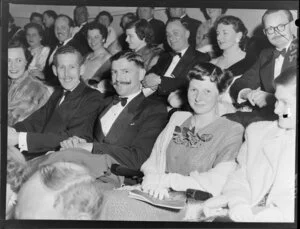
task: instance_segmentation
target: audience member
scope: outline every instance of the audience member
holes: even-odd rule
[[[117,45],[113,43],[117,40],[117,35],[114,29],[111,25],[111,24],[113,21],[113,17],[109,12],[105,11],[102,11],[96,16],[95,21],[103,25],[107,28],[108,32],[107,38],[105,44],[104,42],[104,47],[108,49],[112,55],[118,52],[122,48],[118,48],[118,45]],[[114,48],[110,46],[113,45],[114,45]],[[117,49],[114,49],[115,48]]]
[[[26,34],[26,39],[29,46],[28,49],[33,57],[32,61],[29,64],[28,69],[30,72],[31,70],[33,75],[37,75],[39,78],[44,79],[43,71],[48,57],[49,56],[50,48],[42,45],[44,37],[44,31],[41,25],[34,23],[30,23],[25,25],[24,29]]]
[[[278,120],[272,122],[268,121],[254,123],[247,127],[245,137],[246,140],[242,146],[238,156],[238,167],[236,171],[230,175],[225,185],[221,196],[208,200],[206,204],[206,214],[210,215],[214,208],[228,205],[229,209],[229,216],[233,221],[246,222],[295,222],[295,202],[296,188],[295,184],[296,180],[295,171],[296,151],[296,122],[297,118],[296,111],[296,97],[297,91],[296,87],[298,76],[296,67],[291,67],[282,72],[275,80],[275,96],[277,100],[274,111],[278,116]]]
[[[43,15],[37,12],[33,12],[30,16],[30,23],[35,23],[40,25],[43,26]]]
[[[195,19],[189,17],[186,13],[186,8],[168,8],[168,13],[171,19],[174,18],[180,18],[181,22],[184,24],[186,24],[186,26],[190,32],[189,40],[189,44],[193,47],[195,48],[196,42],[196,35],[197,29],[201,23],[201,22]]]
[[[253,66],[249,70],[245,72],[241,78],[237,79],[231,87],[230,94],[237,103],[248,102],[253,106],[253,112],[239,112],[230,117],[246,126],[252,122],[260,120],[274,120],[278,117],[274,113],[274,104],[275,100],[274,95],[274,87],[273,80],[283,71],[290,66],[296,66],[298,47],[298,40],[293,37],[291,24],[293,20],[293,16],[289,10],[267,10],[262,17],[262,22],[264,27],[264,31],[269,41],[273,46],[273,48],[269,48],[262,51],[259,57]]]
[[[202,61],[204,62],[209,60],[208,56],[195,50],[193,47],[189,46],[188,40],[190,33],[187,28],[185,23],[182,23],[180,19],[172,19],[167,22],[166,29],[166,34],[168,43],[174,52],[168,52],[162,53],[156,65],[151,68],[143,81],[143,86],[146,88],[150,88],[154,91],[156,91],[156,95],[166,102],[168,97],[170,93],[179,89],[184,86],[187,80],[186,76],[187,73],[196,61]]]
[[[219,49],[216,38],[216,33],[214,25],[217,19],[223,15],[228,10],[224,8],[200,8],[200,9],[204,16],[206,20],[206,21],[201,24],[200,25],[197,30],[196,37],[196,49],[201,52],[205,53],[209,53],[209,55],[213,58],[219,56]]]
[[[112,83],[118,95],[114,99],[108,98],[106,107],[100,115],[95,126],[95,131],[94,142],[86,141],[75,136],[64,141],[60,144],[64,148],[76,147],[85,149],[92,153],[91,156],[95,154],[99,155],[98,170],[107,173],[101,179],[106,183],[105,188],[120,187],[123,182],[123,178],[115,176],[108,171],[112,164],[116,163],[131,169],[139,169],[142,164],[149,156],[154,143],[161,130],[163,129],[167,121],[167,110],[164,104],[145,97],[141,91],[141,81],[145,75],[145,71],[142,58],[134,52],[130,51],[122,51],[112,57]]]
[[[14,19],[10,13],[8,15],[8,42],[12,42],[13,40],[17,40],[21,42],[21,43],[25,45],[27,44],[24,31],[21,28],[21,27],[15,25],[14,20]]]
[[[81,55],[76,49],[71,46],[65,46],[58,49],[54,57],[54,61],[53,70],[61,84],[61,87],[56,88],[46,104],[23,121],[15,124],[13,128],[9,126],[8,141],[8,145],[17,145],[23,151],[28,151],[30,156],[35,156],[35,153],[45,152],[51,150],[56,150],[60,148],[60,142],[71,136],[75,135],[88,140],[92,139],[93,129],[98,110],[102,105],[102,100],[99,92],[85,85],[80,79],[80,75],[84,73],[83,60]]]
[[[126,29],[126,34],[127,36],[126,41],[129,45],[129,48],[134,51],[138,54],[141,55],[142,59],[143,59],[146,72],[152,68],[156,63],[158,59],[159,55],[159,53],[163,50],[153,45],[154,39],[154,34],[153,30],[151,26],[145,19],[141,19],[141,20],[134,21],[127,24]]]
[[[102,191],[96,180],[85,167],[73,163],[65,162],[56,162],[58,163],[49,164],[41,166],[22,186],[18,195],[15,213],[15,219],[37,219],[41,220],[45,219],[84,220],[94,220],[98,218],[100,208],[103,198]]]
[[[74,21],[76,26],[81,27],[88,22],[88,19],[89,15],[88,10],[86,6],[76,6],[73,11],[73,15]]]
[[[8,76],[10,79],[10,84],[8,88],[8,125],[10,126],[15,124],[15,123],[23,120],[29,116],[34,112],[44,105],[50,96],[50,90],[39,80],[28,71],[28,67],[32,59],[32,57],[28,49],[19,41],[16,40],[8,44]]]
[[[163,44],[166,40],[165,33],[165,26],[164,22],[155,18],[154,17],[154,7],[138,7],[137,10],[137,14],[139,18],[139,19],[143,19],[147,20],[150,24],[154,32],[154,41],[153,43],[157,45]]]
[[[223,52],[221,56],[211,60],[211,64],[212,63],[218,66],[222,69],[225,69],[230,71],[234,77],[233,81],[238,78],[254,64],[255,60],[250,54],[245,52],[247,39],[247,34],[248,30],[240,19],[234,16],[227,15],[222,17],[215,22],[217,38],[217,40],[219,47]],[[229,94],[230,85],[220,98],[219,111],[221,115],[228,113],[232,113],[236,111],[236,109],[233,104],[233,101]]]
[[[52,51],[58,43],[58,40],[56,36],[55,35],[54,28],[54,24],[57,17],[57,15],[55,11],[51,10],[48,10],[43,13],[43,22],[45,30],[45,34],[43,42],[44,42],[44,45],[49,46]]]
[[[109,59],[112,55],[104,48],[103,44],[105,43],[107,36],[107,28],[101,24],[96,22],[92,22],[87,25],[87,35],[86,33],[88,43],[93,52],[87,55],[85,59],[84,64],[86,70],[82,76],[82,79],[88,84],[90,79],[100,83],[101,80],[109,78],[110,72],[111,63]],[[102,91],[104,94],[104,87]]]
[[[188,73],[189,82],[188,95],[188,100],[193,112],[178,112],[174,113],[165,129],[161,133],[157,139],[150,156],[148,160],[142,165],[141,170],[144,174],[143,182],[141,186],[142,190],[155,198],[162,199],[169,196],[169,188],[175,191],[185,191],[188,189],[195,189],[205,191],[210,193],[214,196],[219,195],[226,181],[228,176],[236,167],[235,159],[242,142],[244,128],[239,124],[222,117],[217,114],[217,105],[218,97],[226,88],[231,77],[215,65],[208,63],[198,63]],[[178,221],[182,220],[185,210],[178,211],[174,211],[164,208],[156,207],[147,203],[133,199],[128,197],[128,191],[124,191],[117,190],[109,193],[104,197],[100,219],[107,220],[140,220],[163,221]]]
[[[135,14],[131,12],[125,14],[121,17],[120,24],[121,29],[122,27],[123,32],[118,38],[118,42],[122,49],[122,50],[126,50],[129,49],[129,46],[127,42],[126,41],[127,36],[126,33],[126,25],[130,22],[137,20],[137,18]]]

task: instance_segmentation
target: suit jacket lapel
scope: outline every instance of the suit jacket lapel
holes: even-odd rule
[[[288,68],[292,66],[296,66],[298,64],[296,63],[298,56],[298,39],[294,39],[290,45],[285,56],[281,72]]]
[[[272,50],[266,58],[267,58],[266,62],[265,63],[261,68],[261,75],[264,77],[261,77],[263,87],[265,87],[261,89],[266,91],[270,93],[274,93],[275,89],[274,80],[274,73],[275,61],[273,52],[274,50],[273,48]]]
[[[194,56],[193,51],[194,50],[190,47],[188,47],[188,48],[184,55],[183,55],[178,63],[174,69],[172,73],[176,78],[180,78],[185,77],[187,77],[183,75],[180,73],[184,70],[182,69],[186,69],[187,65],[188,67],[190,63]]]
[[[109,132],[108,133],[105,138],[105,141],[108,142],[113,143],[118,142],[118,139],[125,134],[126,128],[127,130],[126,126],[130,125],[132,121],[135,116],[139,111],[138,108],[140,104],[145,98],[145,97],[142,92],[139,95],[129,102],[129,103],[123,110],[115,121],[111,127]]]

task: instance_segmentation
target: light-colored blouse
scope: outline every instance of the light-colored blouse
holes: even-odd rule
[[[31,53],[33,57],[33,58],[30,64],[29,65],[28,70],[36,70],[43,71],[46,63],[46,61],[48,57],[50,52],[50,48],[45,46],[39,46],[39,47],[32,49],[29,48],[29,50]]]

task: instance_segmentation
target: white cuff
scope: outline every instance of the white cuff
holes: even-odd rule
[[[245,88],[241,90],[238,95],[237,99],[237,103],[239,103],[239,104],[248,101],[246,100],[241,98],[241,95],[247,91],[251,90],[250,91],[252,90],[249,88]]]
[[[18,146],[19,146],[21,152],[24,151],[28,151],[27,138],[27,132],[20,132],[19,134],[19,138],[18,142],[19,142]]]

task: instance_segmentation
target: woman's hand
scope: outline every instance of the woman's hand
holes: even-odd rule
[[[165,197],[169,197],[168,192],[169,185],[165,182],[165,181],[167,174],[148,174],[150,175],[146,175],[143,179],[142,186],[142,190],[155,198],[163,199]]]

